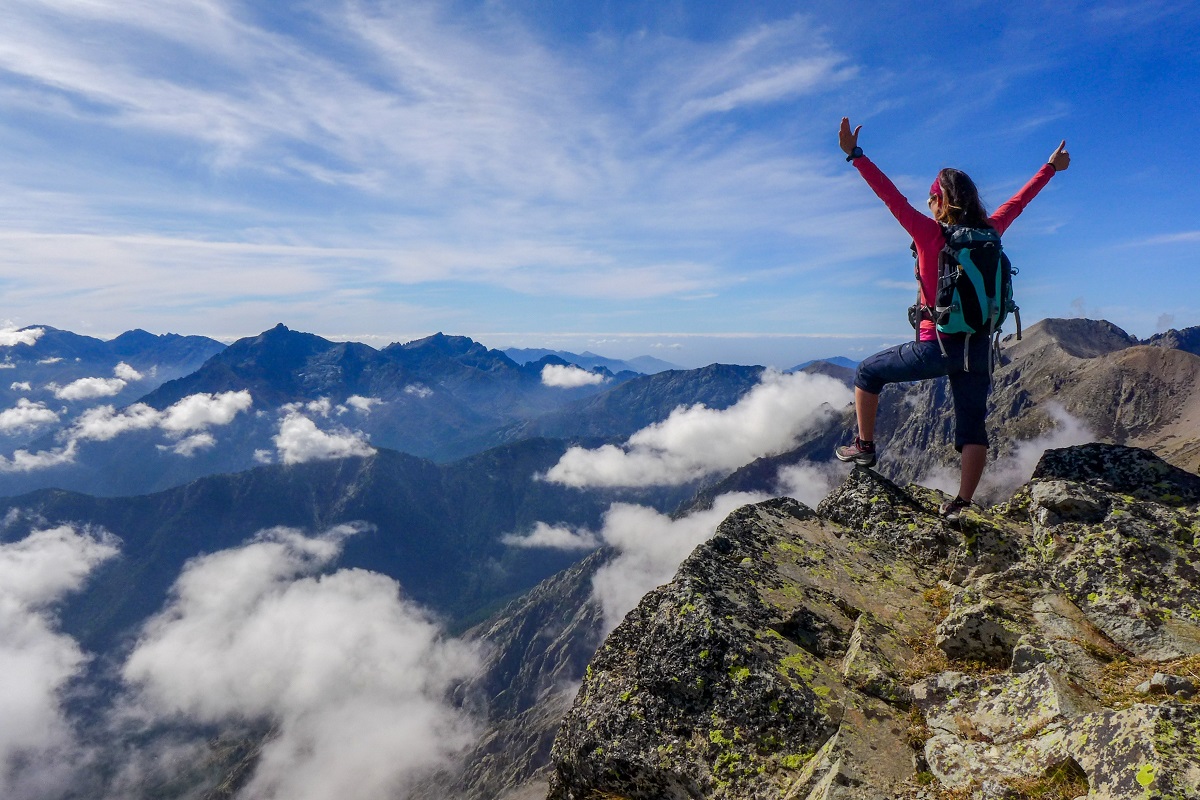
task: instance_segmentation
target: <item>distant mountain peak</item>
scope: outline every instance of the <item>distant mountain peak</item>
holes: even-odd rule
[[[1139,340],[1111,322],[1081,318],[1049,318],[1036,323],[1025,332],[1025,338],[1047,336],[1058,344],[1067,353],[1079,358],[1091,358],[1114,352],[1139,344]]]
[[[474,348],[483,346],[466,336],[448,335],[440,331],[432,335],[400,345],[407,350],[414,350],[424,348],[435,348],[440,350],[461,353],[467,352]]]

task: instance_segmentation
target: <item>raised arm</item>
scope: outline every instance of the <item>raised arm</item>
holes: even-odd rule
[[[1002,205],[991,215],[990,220],[998,232],[1002,234],[1056,173],[1068,169],[1070,162],[1070,156],[1064,139],[1051,155],[1047,162],[1012,198]]]
[[[940,233],[940,227],[937,222],[912,206],[891,180],[878,169],[862,152],[858,144],[858,139],[862,126],[851,128],[848,118],[843,116],[839,131],[839,145],[870,187],[883,202],[906,231],[915,239],[920,241]]]

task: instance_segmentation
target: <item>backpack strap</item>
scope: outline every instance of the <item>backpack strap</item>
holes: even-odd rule
[[[914,274],[918,287],[917,304],[922,319],[927,318],[935,322],[934,326],[935,338],[941,350],[943,357],[949,357],[941,338],[941,334],[936,325],[935,305],[928,303],[925,297],[919,269],[919,259],[915,239],[910,246],[914,259]],[[920,330],[919,321],[915,331],[915,338],[919,342]]]

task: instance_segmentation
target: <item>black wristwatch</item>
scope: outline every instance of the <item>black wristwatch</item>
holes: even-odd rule
[[[845,161],[850,162],[855,159],[864,155],[862,148],[856,145],[847,157]]]

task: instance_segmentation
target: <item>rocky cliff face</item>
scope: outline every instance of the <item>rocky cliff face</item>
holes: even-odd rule
[[[1107,444],[1048,451],[1031,480],[1010,502],[948,526],[935,514],[941,495],[918,486],[899,487],[871,471],[857,470],[815,510],[785,498],[737,510],[682,566],[672,582],[648,594],[598,650],[553,748],[550,800],[779,797],[812,800],[895,798],[1196,798],[1200,794],[1200,479],[1144,451]]]

